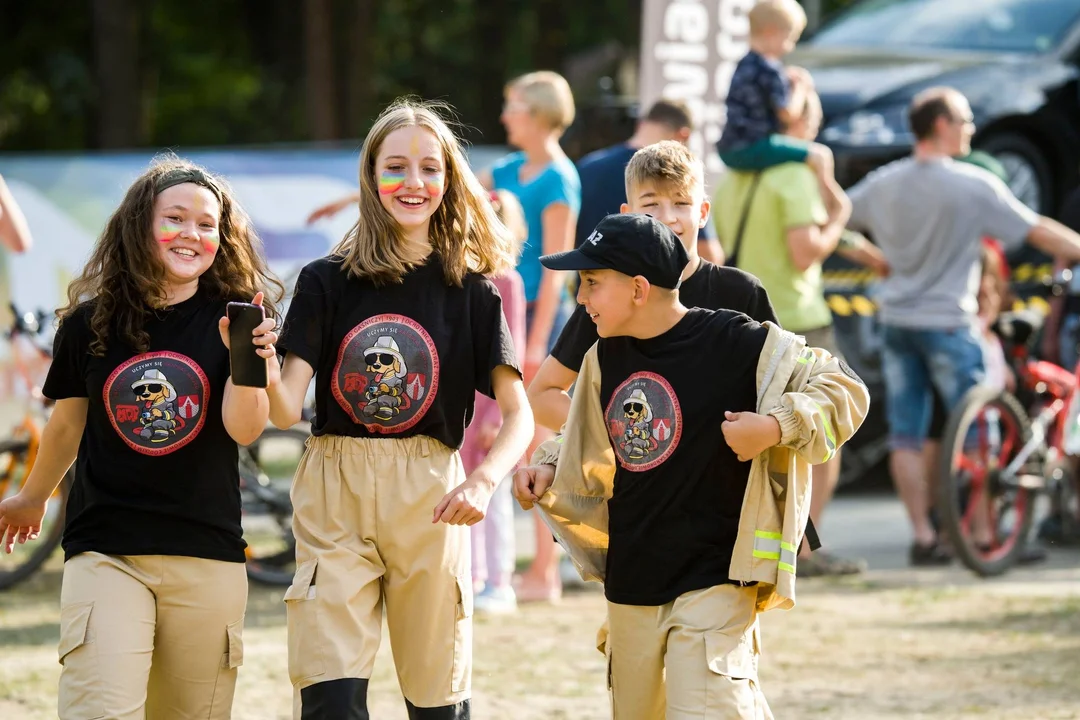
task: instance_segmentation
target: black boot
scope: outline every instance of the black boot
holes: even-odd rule
[[[369,679],[346,678],[318,683],[300,690],[302,707],[301,720],[370,720],[366,702]]]
[[[409,720],[470,720],[470,700],[465,700],[453,705],[430,708],[418,708],[406,699]]]

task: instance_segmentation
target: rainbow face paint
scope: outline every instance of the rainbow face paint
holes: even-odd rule
[[[405,172],[401,172],[383,171],[379,179],[379,192],[383,195],[389,195],[395,193],[403,187],[406,177]]]
[[[430,197],[435,198],[439,196],[443,193],[444,176],[441,174],[432,176],[425,181],[425,187]]]
[[[176,239],[181,232],[181,227],[170,222],[164,221],[159,228],[157,238],[160,243],[169,243]]]
[[[220,237],[218,229],[214,229],[206,232],[201,235],[201,240],[204,251],[208,254],[213,254],[217,252],[220,244]]]

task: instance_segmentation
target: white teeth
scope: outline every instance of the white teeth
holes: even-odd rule
[[[425,199],[419,198],[408,198],[402,197],[398,199],[407,204],[414,205],[418,205],[423,203]]]
[[[190,249],[182,248],[176,248],[172,251],[183,256],[188,257],[195,257],[196,253]]]

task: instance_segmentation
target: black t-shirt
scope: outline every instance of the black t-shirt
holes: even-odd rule
[[[237,445],[227,433],[222,418],[222,400],[229,373],[229,357],[218,331],[218,320],[224,315],[226,301],[214,299],[201,289],[191,298],[152,315],[145,328],[150,338],[149,352],[138,354],[118,341],[108,341],[105,357],[90,356],[92,305],[83,305],[61,325],[54,342],[55,357],[42,392],[53,400],[88,397],[88,414],[76,464],[76,479],[68,502],[63,544],[66,559],[87,551],[116,555],[172,555],[243,563],[245,543],[242,537]]]
[[[617,465],[609,511],[610,540],[604,589],[608,600],[620,604],[653,606],[668,603],[683,593],[729,582],[728,573],[751,463],[739,461],[723,439],[721,428],[725,413],[756,410],[756,367],[768,332],[765,327],[739,312],[693,309],[669,331],[647,341],[625,337],[600,339],[598,349],[601,378],[601,401]]]
[[[732,310],[744,313],[759,322],[769,321],[779,324],[765,288],[755,276],[739,269],[715,265],[701,258],[699,268],[683,282],[679,290],[680,302],[687,307],[697,307],[712,310]],[[595,323],[589,317],[583,306],[578,305],[563,329],[552,351],[552,356],[568,369],[578,371],[587,352],[598,339]]]
[[[368,279],[349,278],[340,259],[331,257],[311,262],[300,273],[279,344],[282,349],[303,359],[316,371],[316,408],[312,433],[362,437],[427,435],[453,448],[459,448],[473,412],[474,389],[492,397],[491,372],[501,364],[518,369],[516,352],[501,309],[502,300],[494,284],[482,275],[468,274],[460,288],[446,284],[439,255],[433,254],[426,264],[408,273],[400,284],[377,286]]]

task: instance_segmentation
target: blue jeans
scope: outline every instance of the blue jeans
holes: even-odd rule
[[[933,390],[937,390],[947,412],[951,412],[970,388],[982,382],[986,376],[982,349],[974,328],[942,329],[914,329],[885,325],[883,330],[882,365],[886,388],[887,414],[890,448],[920,450],[927,437],[933,409]]]

